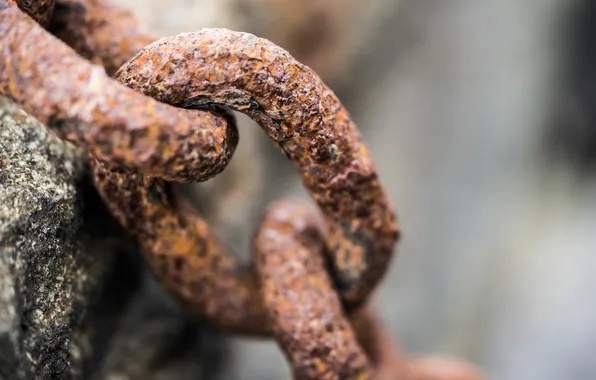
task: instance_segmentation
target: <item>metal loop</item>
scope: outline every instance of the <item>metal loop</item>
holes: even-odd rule
[[[221,29],[205,29],[197,32],[162,38],[143,49],[117,72],[115,77],[127,86],[162,102],[185,108],[210,105],[223,105],[244,113],[260,124],[262,128],[298,169],[304,184],[324,215],[328,231],[327,242],[332,255],[331,262],[337,287],[348,307],[357,307],[365,301],[371,291],[383,277],[389,265],[398,234],[395,216],[376,172],[374,165],[358,131],[345,109],[335,95],[312,70],[298,62],[284,50],[270,42],[250,34]]]
[[[213,324],[230,331],[264,336],[273,335],[291,364],[295,379],[334,379],[483,380],[483,375],[463,363],[435,358],[407,358],[395,348],[366,300],[387,270],[399,234],[395,217],[358,130],[335,95],[312,70],[293,59],[286,51],[268,41],[249,34],[214,28],[161,39],[141,30],[131,13],[104,0],[15,0],[0,0],[0,93],[10,97],[62,138],[88,151],[97,188],[113,214],[139,244],[153,272],[167,290],[180,300],[190,311],[203,315]],[[231,109],[245,113],[258,122],[279,147],[296,165],[304,182],[323,214],[327,230],[323,232],[313,215],[302,205],[286,202],[275,203],[267,209],[254,236],[251,265],[239,265],[186,200],[173,194],[167,182],[205,181],[223,171],[237,146],[238,134]]]
[[[41,26],[18,9],[13,0],[0,0],[0,33],[3,53],[0,59],[0,92],[16,101],[26,111],[36,117],[61,138],[86,150],[96,158],[128,169],[179,182],[204,181],[220,173],[228,163],[237,145],[238,135],[233,116],[220,108],[217,112],[182,110],[159,102],[123,86],[107,76],[103,68],[92,64],[78,55],[69,47],[44,30]]]

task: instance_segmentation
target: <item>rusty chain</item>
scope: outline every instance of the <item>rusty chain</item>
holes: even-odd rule
[[[393,346],[366,300],[387,271],[398,235],[396,219],[363,140],[340,101],[312,70],[301,64],[280,47],[250,34],[212,28],[161,39],[142,30],[131,13],[102,0],[0,0],[0,93],[11,98],[61,138],[89,151],[96,187],[112,213],[137,241],[157,279],[190,311],[206,317],[210,323],[232,332],[274,337],[290,363],[295,379],[483,379],[476,370],[456,361],[406,358]],[[185,182],[209,180],[225,169],[239,141],[232,109],[255,119],[279,148],[296,165],[303,182],[323,214],[325,230],[306,207],[293,202],[277,202],[266,211],[253,238],[252,262],[245,267],[236,262],[206,223],[181,197],[175,197],[167,181]]]

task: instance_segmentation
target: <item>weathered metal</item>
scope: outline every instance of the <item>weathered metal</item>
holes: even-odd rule
[[[324,215],[328,230],[327,242],[332,255],[331,263],[334,271],[334,279],[345,303],[351,306],[359,306],[383,277],[388,267],[399,234],[394,214],[364,142],[348,113],[334,94],[312,70],[296,61],[284,50],[268,41],[250,34],[221,29],[205,29],[197,32],[162,38],[143,49],[117,72],[115,77],[127,86],[162,102],[184,108],[213,105],[223,105],[244,113],[257,122],[282,151],[296,166],[306,187]]]
[[[459,362],[405,357],[393,344],[368,301],[371,292],[382,279],[388,267],[399,232],[396,219],[361,135],[339,100],[312,70],[296,61],[289,53],[268,41],[249,34],[220,29],[207,29],[160,39],[141,29],[131,13],[104,0],[60,0],[52,1],[0,0],[0,93],[13,99],[60,137],[88,151],[97,188],[112,213],[139,244],[149,266],[162,285],[190,311],[201,315],[214,325],[232,332],[275,337],[291,366],[295,379],[401,379],[418,380],[483,379],[481,374]],[[266,211],[254,235],[251,263],[242,266],[183,197],[177,196],[169,182],[205,181],[225,169],[239,141],[232,110],[243,112],[256,121],[297,168],[305,185],[322,213],[325,229],[305,206],[289,202],[275,203]]]
[[[217,112],[182,110],[166,105],[123,86],[109,77],[101,66],[95,65],[76,54],[73,50],[46,31],[37,23],[18,9],[13,0],[0,0],[0,92],[14,100],[26,111],[34,116],[60,137],[86,150],[94,157],[133,170],[167,179],[186,182],[206,180],[221,172],[229,162],[238,140],[237,131],[231,114],[222,110]]]
[[[340,298],[334,289],[326,269],[323,254],[325,247],[325,241],[317,220],[307,207],[287,202],[279,202],[272,204],[266,212],[255,236],[253,262],[260,281],[262,295],[275,338],[291,365],[295,379],[369,379],[373,377],[373,370],[363,350],[359,345],[349,320],[344,314]]]

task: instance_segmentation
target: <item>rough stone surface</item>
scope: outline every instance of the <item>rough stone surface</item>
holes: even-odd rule
[[[0,96],[0,380],[59,379],[125,380],[148,379],[213,379],[224,347],[216,333],[207,331],[204,324],[185,315],[154,281],[132,243],[105,209],[88,177],[84,153],[57,139],[37,121],[24,113],[9,100]]]
[[[0,376],[7,378],[63,378],[68,371],[70,352],[68,332],[81,316],[79,304],[84,300],[72,296],[81,293],[88,280],[82,270],[85,265],[80,254],[81,247],[76,240],[82,226],[77,214],[80,207],[75,186],[76,157],[81,154],[71,147],[64,145],[43,129],[36,120],[27,116],[6,99],[1,99],[0,104],[0,271],[0,353],[3,361],[0,366]]]

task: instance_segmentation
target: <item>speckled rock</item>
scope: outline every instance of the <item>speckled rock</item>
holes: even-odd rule
[[[148,379],[211,379],[217,370],[224,347],[223,340],[199,322],[184,314],[153,280],[131,241],[107,212],[88,177],[84,152],[64,143],[48,132],[38,121],[22,112],[14,103],[0,96],[0,380],[59,379],[125,380]]]
[[[81,152],[60,142],[51,135],[34,119],[21,112],[14,104],[3,98],[0,101],[0,355],[0,376],[7,378],[64,378],[68,371],[70,358],[70,342],[68,331],[79,321],[81,308],[76,306],[84,300],[72,295],[81,294],[88,280],[83,270],[85,263],[81,256],[81,247],[76,236],[81,232],[81,219],[77,216],[80,206],[75,185],[77,170],[76,160],[81,156]]]

